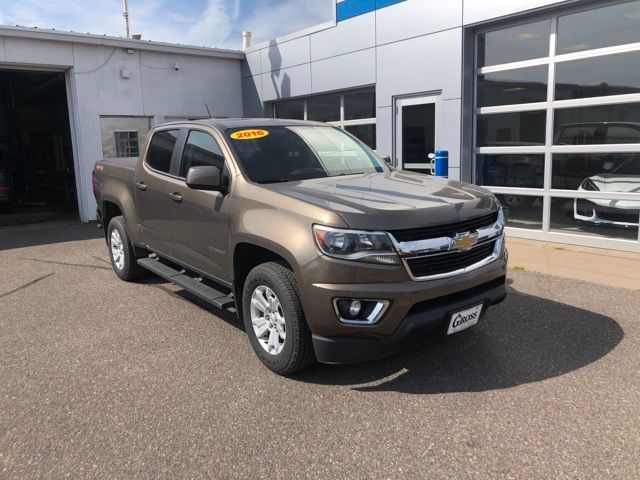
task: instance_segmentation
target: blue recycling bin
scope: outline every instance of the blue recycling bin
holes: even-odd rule
[[[448,162],[449,156],[448,151],[443,150],[439,150],[435,152],[434,167],[434,172],[435,176],[440,177],[448,178]]]

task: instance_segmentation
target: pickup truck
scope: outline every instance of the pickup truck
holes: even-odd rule
[[[357,139],[341,129],[321,123],[268,119],[212,119],[167,124],[151,129],[138,159],[105,159],[97,163],[92,176],[98,219],[103,227],[113,268],[121,280],[132,281],[151,271],[218,308],[234,308],[244,325],[251,346],[264,365],[280,375],[290,374],[316,363],[346,363],[377,358],[398,351],[430,335],[456,333],[477,323],[491,305],[501,302],[506,296],[505,284],[507,261],[504,238],[505,219],[500,204],[490,192],[477,186],[396,169]]]

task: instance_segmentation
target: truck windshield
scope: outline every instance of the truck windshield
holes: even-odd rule
[[[235,151],[237,156],[250,180],[259,183],[274,183],[355,174],[384,172],[381,160],[372,152],[341,130],[330,126],[277,126],[227,131],[229,140]]]

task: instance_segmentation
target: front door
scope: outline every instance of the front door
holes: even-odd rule
[[[428,157],[439,148],[439,94],[418,97],[396,99],[396,134],[395,138],[396,152],[396,165],[401,169],[414,171],[422,173],[432,173],[432,160]]]
[[[230,229],[229,202],[228,197],[219,192],[198,190],[187,187],[184,179],[190,167],[216,165],[223,173],[225,166],[225,158],[218,142],[209,132],[198,130],[189,130],[178,167],[168,185],[168,192],[173,200],[170,210],[173,238],[174,258],[178,261],[200,271],[217,280],[228,283],[230,262],[228,254]]]

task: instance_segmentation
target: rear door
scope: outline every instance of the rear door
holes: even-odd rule
[[[142,241],[153,251],[169,256],[173,256],[172,238],[170,212],[173,203],[168,193],[168,183],[171,173],[171,166],[173,162],[181,130],[173,128],[155,131],[148,146],[144,160],[138,164],[134,181],[135,196]]]
[[[172,199],[170,208],[175,259],[223,283],[228,283],[230,275],[228,254],[230,229],[229,196],[218,192],[195,190],[188,188],[184,180],[190,167],[210,165],[217,166],[226,178],[230,177],[221,144],[213,131],[193,128],[185,132],[186,140],[174,172],[174,177],[170,180],[168,194]]]

